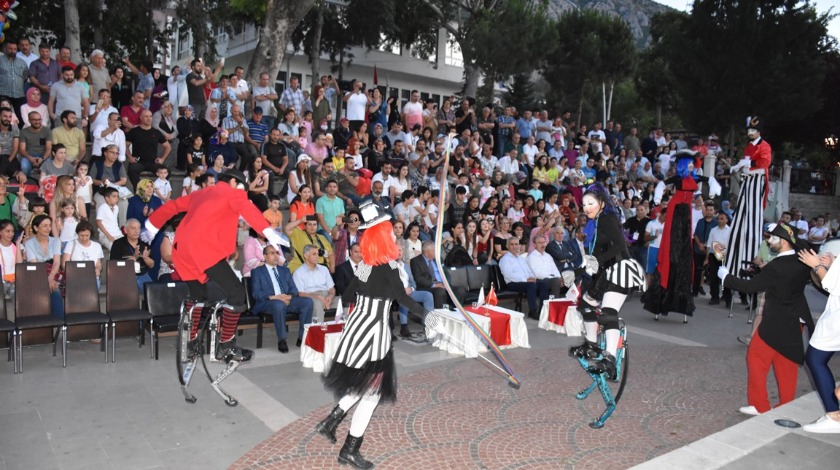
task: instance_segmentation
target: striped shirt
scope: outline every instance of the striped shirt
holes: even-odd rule
[[[0,96],[6,96],[12,98],[22,98],[24,95],[24,82],[28,76],[28,68],[23,60],[16,57],[10,60],[6,55],[0,61]]]
[[[222,127],[229,131],[229,142],[234,143],[245,143],[245,130],[243,129],[248,129],[248,124],[243,124],[241,128],[240,125],[232,116],[228,116],[223,119],[222,123]]]
[[[248,133],[251,139],[261,146],[263,144],[268,133],[268,128],[263,124],[251,120],[247,122],[249,131]]]

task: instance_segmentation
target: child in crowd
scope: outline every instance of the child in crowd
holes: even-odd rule
[[[154,183],[154,192],[161,200],[165,202],[169,200],[171,196],[172,190],[170,182],[168,181],[169,169],[162,165],[159,165],[156,170],[157,178]]]
[[[47,213],[48,204],[44,198],[36,196],[31,199],[29,206],[29,214],[26,220],[21,219],[21,226],[25,227],[25,238],[28,239],[32,234],[32,220],[38,215]]]
[[[540,201],[543,197],[543,191],[539,189],[540,185],[540,181],[534,179],[531,184],[532,184],[532,188],[528,192],[529,195],[533,197],[534,201]]]
[[[507,218],[511,219],[511,223],[521,222],[525,218],[524,203],[522,199],[516,199],[513,203],[513,207],[510,208],[507,213]]]
[[[185,196],[191,193],[196,190],[200,189],[196,183],[196,179],[201,173],[201,167],[196,164],[189,164],[188,167],[187,176],[184,178],[182,192],[181,196]]]
[[[276,230],[280,228],[283,223],[283,215],[280,209],[280,197],[276,195],[269,195],[269,208],[262,214],[271,225]]]
[[[203,140],[201,135],[196,135],[192,141],[192,146],[187,151],[186,156],[188,165],[197,165],[202,172],[207,168],[207,165],[205,153],[203,149]]]
[[[483,206],[486,204],[487,200],[496,194],[496,189],[492,186],[490,178],[484,178],[483,185],[479,191],[480,195],[480,205]]]
[[[118,222],[119,209],[118,205],[119,199],[119,194],[116,188],[109,187],[104,189],[103,196],[105,200],[105,204],[100,205],[97,210],[96,223],[99,230],[99,241],[102,246],[110,251],[114,241],[122,237],[123,235]]]
[[[76,174],[74,178],[76,186],[76,193],[77,197],[81,197],[85,204],[86,214],[91,215],[91,208],[93,193],[93,182],[91,176],[89,176],[89,164],[85,162],[81,162],[77,165]]]
[[[76,229],[80,221],[81,221],[76,212],[76,208],[75,201],[66,198],[61,204],[59,213],[55,221],[59,232],[59,237],[63,251],[68,242],[75,240],[77,238]]]

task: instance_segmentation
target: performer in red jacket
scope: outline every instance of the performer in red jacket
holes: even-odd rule
[[[192,308],[193,303],[204,302],[207,298],[207,281],[214,280],[227,295],[226,304],[223,309],[221,344],[215,353],[219,360],[244,362],[251,359],[252,351],[240,348],[235,342],[235,333],[240,314],[246,309],[246,290],[226,260],[236,249],[238,223],[240,216],[255,230],[262,233],[270,243],[279,249],[279,245],[289,246],[270,225],[259,210],[247,197],[247,181],[242,172],[232,169],[218,175],[218,184],[169,201],[151,214],[144,225],[151,239],[167,221],[176,214],[186,211],[186,215],[177,229],[172,255],[174,268],[180,278],[188,283],[191,298],[186,308]],[[197,351],[196,337],[202,309],[196,307],[193,311],[193,320],[189,351]]]

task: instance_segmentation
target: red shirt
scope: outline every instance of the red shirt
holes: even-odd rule
[[[140,126],[140,113],[146,108],[140,107],[136,112],[131,105],[126,105],[121,108],[120,113],[120,117],[127,119],[128,122],[134,126]]]
[[[239,217],[242,216],[255,231],[261,232],[270,226],[259,210],[247,197],[247,191],[232,188],[229,184],[220,183],[215,186],[197,191],[170,201],[152,213],[148,220],[156,227],[160,228],[173,216],[180,212],[186,212],[186,216],[176,231],[176,241],[172,252],[173,263],[181,280],[197,280],[203,283],[207,281],[206,270],[226,258],[235,251]]]
[[[765,186],[763,202],[765,207],[769,193],[769,167],[772,161],[772,150],[770,145],[760,137],[757,144],[749,143],[745,149],[744,152],[745,157],[749,157],[753,163],[753,169],[763,169],[765,173]]]

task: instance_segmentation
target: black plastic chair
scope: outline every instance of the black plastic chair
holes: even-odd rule
[[[68,327],[80,325],[101,325],[100,339],[104,340],[103,346],[106,364],[108,359],[108,348],[107,325],[110,318],[100,310],[99,292],[96,280],[95,265],[94,261],[68,261],[65,265],[65,316],[63,329],[66,333]],[[66,352],[64,358],[64,367],[66,367]]]
[[[65,325],[63,319],[51,315],[48,275],[45,263],[22,263],[16,265],[15,296],[15,306],[16,310],[15,327],[17,331],[17,350],[14,356],[17,363],[16,371],[22,373],[22,353],[23,331],[28,329],[45,328],[55,328],[53,335],[53,356],[55,356],[58,333],[61,329],[62,337],[62,354],[66,352],[66,331],[61,328]]]
[[[131,260],[109,260],[107,266],[106,314],[110,317],[112,336],[111,362],[115,362],[116,323],[130,321],[138,321],[138,337],[139,347],[142,347],[145,337],[144,324],[152,319],[151,313],[140,308],[140,303],[134,264]]]
[[[522,304],[524,297],[523,293],[507,290],[506,283],[498,265],[493,265],[491,268],[493,272],[492,277],[494,280],[494,284],[496,297],[499,301],[508,300],[514,300],[515,310],[522,312]]]
[[[13,321],[8,320],[5,298],[5,286],[3,282],[0,282],[0,333],[5,333],[7,337],[7,341],[9,350],[8,355],[8,361],[14,361],[13,367],[15,374],[17,371],[17,362],[15,359],[15,354],[17,339],[17,330]]]
[[[152,317],[147,327],[150,332],[150,343],[151,355],[155,360],[159,360],[159,338],[161,333],[176,332],[180,318],[180,311],[183,301],[189,297],[189,286],[184,282],[151,282],[144,285],[144,295],[147,309]]]
[[[458,288],[462,288],[465,294],[464,298],[458,300],[464,305],[467,305],[478,300],[478,291],[472,292],[470,288],[468,277],[468,266],[462,266],[460,267],[448,267],[444,270],[446,275],[453,290],[457,290]]]

